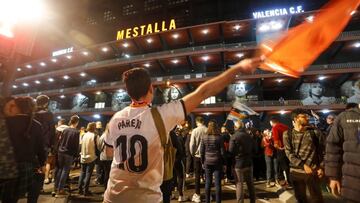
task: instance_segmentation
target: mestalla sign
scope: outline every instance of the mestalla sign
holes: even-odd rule
[[[120,30],[117,31],[117,40],[127,39],[140,36],[149,35],[149,34],[161,32],[169,30],[176,29],[176,26],[175,19],[172,19],[169,21],[155,22],[153,23],[142,25],[137,26]]]
[[[251,14],[253,14],[253,18],[256,19],[271,17],[281,16],[302,13],[304,12],[303,8],[300,4],[299,6],[294,6],[281,8],[266,10],[260,11],[256,11]]]

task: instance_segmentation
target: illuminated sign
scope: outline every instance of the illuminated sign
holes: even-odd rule
[[[282,8],[267,10],[263,11],[259,11],[253,12],[253,18],[257,19],[262,18],[272,17],[279,16],[287,15],[291,14],[295,14],[304,12],[303,7],[301,5],[294,7]]]
[[[73,47],[68,48],[64,49],[63,49],[52,52],[52,55],[53,57],[66,54],[68,53],[72,53],[73,51]]]
[[[146,35],[150,34],[164,31],[169,30],[176,29],[176,24],[174,19],[171,19],[170,22],[163,21],[160,23],[156,22],[152,24],[142,25],[117,31],[117,40],[128,39],[134,37]]]

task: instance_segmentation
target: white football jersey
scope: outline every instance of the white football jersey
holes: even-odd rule
[[[163,149],[161,145],[160,137],[155,125],[151,112],[151,108],[147,106],[141,107],[128,107],[116,113],[112,118],[109,124],[109,133],[105,138],[105,143],[113,147],[114,151],[114,156],[110,173],[107,189],[104,194],[104,202],[109,203],[125,202],[138,203],[154,203],[162,201],[162,194],[160,190],[160,186],[163,180],[163,172],[164,168],[163,159]],[[157,107],[164,123],[167,135],[168,136],[170,131],[179,123],[185,119],[186,114],[184,105],[182,100],[168,103]]]

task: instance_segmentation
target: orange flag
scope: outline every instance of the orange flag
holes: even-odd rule
[[[305,22],[291,29],[277,41],[268,40],[260,44],[260,54],[265,56],[265,61],[260,65],[260,69],[278,72],[293,77],[299,77],[316,58],[335,40],[351,18],[351,13],[356,10],[360,3],[360,0],[332,0],[327,4],[316,14],[315,14],[313,22]]]

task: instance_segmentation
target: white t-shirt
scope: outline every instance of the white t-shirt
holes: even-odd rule
[[[162,201],[162,194],[160,190],[160,186],[163,180],[163,149],[161,145],[160,137],[153,120],[150,107],[145,106],[143,107],[127,107],[115,114],[112,118],[109,124],[109,134],[105,138],[106,145],[112,146],[114,150],[114,157],[111,168],[107,189],[104,194],[104,202],[109,203],[125,202],[138,203],[154,203]],[[157,107],[164,123],[167,135],[179,123],[184,120],[186,114],[183,102],[179,100]]]

